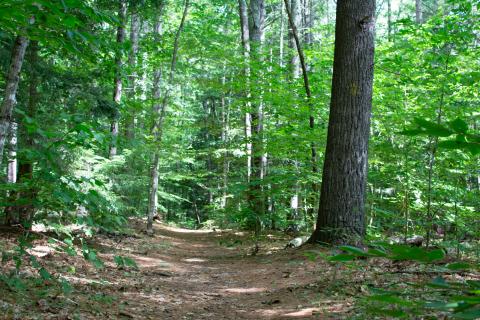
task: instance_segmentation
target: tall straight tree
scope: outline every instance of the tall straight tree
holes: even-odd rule
[[[11,59],[8,73],[6,79],[6,84],[4,96],[0,109],[0,166],[2,162],[4,149],[12,119],[13,110],[16,103],[16,96],[20,77],[20,73],[24,59],[26,49],[28,45],[29,41],[26,37],[18,35],[13,45]]]
[[[110,158],[114,157],[117,153],[117,142],[119,130],[119,117],[120,111],[119,109],[122,97],[122,70],[123,66],[122,59],[122,46],[125,40],[126,34],[125,25],[126,21],[127,7],[125,0],[119,0],[118,4],[119,6],[118,19],[120,24],[117,29],[117,41],[118,49],[115,59],[115,67],[114,86],[114,90],[113,99],[118,109],[116,110],[112,120],[110,132],[111,132],[112,141],[110,146],[109,155]]]
[[[184,28],[189,6],[189,0],[185,0],[183,13],[180,24],[175,35],[172,57],[168,79],[168,85],[160,105],[156,101],[154,106],[155,116],[154,125],[152,129],[155,141],[157,144],[153,157],[153,162],[151,174],[151,183],[149,197],[149,203],[147,221],[147,234],[153,235],[153,219],[157,213],[158,201],[158,185],[160,156],[159,147],[158,145],[161,143],[163,134],[163,124],[167,105],[170,100],[171,90],[175,75],[178,58],[178,54],[180,38]],[[156,74],[157,78],[154,87],[154,98],[156,99],[160,98],[159,91],[161,72]],[[156,36],[158,41],[161,37],[162,29],[161,24],[157,24],[156,29],[157,34]],[[159,19],[162,17],[164,2],[160,2]],[[158,23],[162,23],[160,19]]]
[[[137,58],[139,47],[139,37],[140,33],[141,21],[139,13],[140,6],[132,3],[131,8],[132,12],[131,14],[130,43],[131,47],[129,52],[128,61],[129,69],[128,84],[129,86],[128,91],[128,95],[129,101],[133,103],[135,101],[137,90],[137,79],[138,75],[136,70],[138,57]],[[130,108],[127,116],[126,127],[126,137],[130,140],[135,138],[136,112],[136,108]]]
[[[19,159],[15,158],[18,162],[18,174],[16,174],[16,181],[11,180],[12,183],[20,183],[29,185],[20,189],[20,191],[13,191],[10,196],[11,204],[5,208],[5,225],[9,226],[21,223],[25,227],[30,227],[34,212],[35,191],[33,178],[34,166],[34,161],[28,158],[23,151]],[[29,79],[28,88],[28,98],[26,115],[32,119],[36,116],[36,112],[40,97],[38,88],[41,82],[41,76],[39,72],[39,42],[34,40],[30,42],[26,58],[28,62],[27,74]],[[27,123],[23,122],[20,127],[14,126],[19,129],[17,135],[22,137],[21,146],[23,150],[33,150],[35,147],[35,138],[34,133],[30,132],[27,127]]]
[[[350,0],[338,0],[337,5],[334,63],[329,123],[319,209],[316,228],[309,241],[336,244],[343,243],[360,244],[365,234],[365,208],[366,186],[368,166],[368,147],[372,100],[374,65],[375,0],[354,1]]]
[[[246,0],[238,0],[239,6],[240,27],[241,33],[241,39],[243,51],[244,61],[244,74],[246,81],[246,86],[245,95],[248,101],[250,97],[250,69],[249,65],[250,53],[250,37],[248,21],[248,11],[247,7]],[[250,103],[251,102],[247,101],[247,110],[245,114],[245,133],[247,161],[247,181],[250,182],[251,173],[252,157],[252,150],[251,137],[252,131],[251,122]]]
[[[255,233],[258,235],[261,230],[261,217],[265,211],[265,205],[263,197],[262,187],[260,183],[263,179],[264,175],[263,124],[263,103],[259,94],[253,100],[251,118],[252,122],[252,171],[253,181],[250,188],[250,208],[255,214],[256,221],[255,228]],[[252,65],[251,70],[252,80],[261,83],[261,71],[262,51],[265,35],[265,20],[266,12],[264,0],[250,0],[249,21],[250,47],[251,52],[250,59]]]

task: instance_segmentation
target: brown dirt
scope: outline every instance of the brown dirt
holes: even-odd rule
[[[104,264],[103,268],[97,269],[80,254],[73,256],[55,250],[44,234],[34,241],[29,253],[36,256],[41,265],[56,277],[66,278],[75,289],[70,295],[52,282],[40,280],[25,258],[20,277],[28,289],[22,291],[9,289],[4,280],[0,282],[0,319],[181,319],[203,320],[232,319],[371,319],[365,312],[366,305],[361,299],[373,288],[405,288],[407,282],[420,282],[430,279],[430,275],[417,271],[420,266],[416,264],[376,260],[357,260],[351,264],[332,264],[321,258],[314,261],[307,259],[306,253],[313,250],[321,254],[331,254],[326,250],[307,246],[300,249],[283,249],[290,239],[280,234],[266,235],[260,243],[258,254],[252,255],[254,243],[250,234],[231,231],[194,231],[156,224],[153,238],[144,234],[144,221],[131,220],[132,236],[115,236],[97,235],[89,241],[88,246],[95,248]],[[0,252],[12,252],[19,234],[0,232]],[[129,257],[137,263],[138,268],[119,268],[114,261],[115,256]],[[0,276],[13,269],[13,261],[0,266]]]
[[[98,270],[80,256],[71,257],[64,253],[54,251],[50,254],[45,240],[39,239],[34,242],[36,252],[40,252],[40,262],[55,275],[67,278],[75,286],[75,291],[67,297],[60,292],[51,292],[45,284],[37,283],[24,295],[13,294],[0,284],[0,291],[8,293],[0,301],[8,311],[2,315],[7,319],[14,318],[24,319],[37,317],[53,319],[271,319],[323,319],[344,318],[352,308],[352,299],[331,293],[327,290],[332,282],[327,275],[334,273],[327,264],[309,261],[304,254],[304,250],[282,249],[289,239],[276,235],[270,235],[261,244],[258,254],[252,255],[253,242],[249,234],[230,231],[197,231],[175,228],[159,224],[155,225],[155,236],[149,237],[142,232],[143,222],[131,221],[137,237],[117,237],[97,236],[91,244],[98,252],[106,267]],[[119,269],[113,261],[115,255],[130,257],[138,264],[139,270]]]

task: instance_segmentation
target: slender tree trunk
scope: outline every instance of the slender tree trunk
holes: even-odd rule
[[[177,64],[180,36],[183,31],[189,7],[189,0],[185,0],[183,13],[181,21],[176,33],[174,43],[174,51],[173,51],[168,80],[168,85],[161,103],[160,105],[156,105],[159,97],[160,97],[159,90],[161,72],[160,71],[158,81],[154,86],[154,94],[155,100],[154,109],[156,112],[156,117],[152,131],[154,135],[154,139],[156,143],[156,148],[154,154],[154,159],[152,167],[151,180],[151,184],[149,202],[147,221],[147,234],[153,235],[153,219],[157,213],[158,201],[158,187],[159,165],[159,144],[161,143],[163,131],[163,123],[165,116],[166,108],[169,101]],[[157,38],[158,40],[161,36],[161,25],[157,25]],[[163,1],[160,5],[159,15],[161,20],[161,15],[163,11]]]
[[[229,105],[226,100],[225,95],[222,90],[221,103],[222,111],[221,109],[222,123],[222,142],[224,151],[223,158],[222,189],[222,201],[221,205],[224,209],[227,205],[227,199],[229,167],[230,166],[229,159],[228,145],[229,143],[229,116],[230,118],[229,109]],[[224,64],[224,73],[222,77],[222,87],[225,88],[226,84],[226,64]]]
[[[109,157],[112,158],[117,155],[118,139],[119,127],[120,109],[120,105],[122,98],[122,74],[123,68],[122,55],[122,46],[125,40],[126,34],[125,26],[127,9],[126,0],[119,0],[119,6],[118,19],[120,24],[117,29],[117,40],[118,50],[116,54],[115,63],[114,91],[113,98],[117,108],[113,117],[110,130],[112,139],[109,152]]]
[[[17,183],[17,132],[18,126],[16,122],[12,121],[9,132],[8,158],[7,171],[7,183]]]
[[[290,68],[290,75],[293,79],[297,79],[300,74],[300,65],[299,56],[296,51],[298,47],[296,43],[299,38],[297,27],[301,25],[300,4],[299,0],[284,0],[285,5],[288,16],[289,24],[288,40],[289,39],[288,45],[290,50],[289,55],[290,59],[289,64]]]
[[[248,23],[248,12],[247,5],[245,0],[239,0],[239,14],[240,20],[241,38],[243,50],[244,60],[244,73],[246,81],[246,87],[245,94],[247,101],[246,105],[245,120],[245,132],[247,163],[247,182],[250,182],[251,175],[252,159],[252,126],[250,108],[251,110],[251,105],[250,100],[251,96],[250,91],[250,69],[249,65],[250,61],[250,35]]]
[[[316,229],[310,238],[311,242],[360,244],[365,234],[365,207],[366,185],[368,165],[368,150],[372,97],[374,54],[375,14],[375,0],[354,1],[346,0],[338,0],[335,39],[334,67],[332,85],[332,93],[329,123],[319,210]]]
[[[415,14],[416,22],[417,24],[421,24],[423,21],[422,3],[422,0],[415,0]]]
[[[136,71],[137,65],[137,58],[139,47],[139,37],[141,21],[137,11],[131,14],[131,24],[130,37],[131,49],[129,53],[128,64],[129,64],[130,74],[128,77],[129,90],[128,91],[128,97],[130,102],[134,103],[136,98],[137,80],[138,75]],[[135,138],[136,114],[135,108],[130,108],[129,113],[127,117],[126,132],[126,137],[130,140]],[[136,7],[135,10],[139,10]]]
[[[284,0],[285,4],[292,35],[294,40],[297,51],[302,72],[305,92],[310,113],[309,118],[309,128],[313,131],[315,127],[314,113],[313,106],[312,96],[308,73],[307,66],[304,53],[302,48],[298,34],[297,28],[291,12],[288,8],[287,4],[287,0]],[[312,171],[314,174],[318,174],[317,157],[317,151],[316,146],[314,140],[311,143],[311,157]],[[313,183],[312,186],[312,190],[314,194],[318,193],[318,188],[317,184]],[[311,200],[312,204],[312,208],[315,209],[317,200],[315,195]],[[314,216],[313,215],[313,210],[310,215]]]
[[[259,236],[262,226],[262,222],[265,211],[265,205],[264,196],[262,190],[261,182],[264,176],[263,163],[264,156],[263,139],[263,103],[259,96],[252,107],[255,111],[252,114],[252,175],[255,180],[251,183],[249,192],[250,202],[250,210],[255,213],[256,220],[255,227],[255,234]],[[262,73],[259,69],[262,61],[262,49],[265,35],[264,31],[265,25],[265,17],[266,13],[264,0],[250,0],[250,12],[249,27],[252,69],[251,69],[252,79],[261,86]]]
[[[392,41],[392,15],[391,0],[387,0],[387,16],[388,40],[391,41]]]
[[[279,64],[280,68],[284,68],[284,37],[285,21],[284,16],[283,7],[286,3],[282,2],[279,4],[280,12],[280,23],[279,42]]]
[[[16,182],[24,184],[21,191],[15,191],[9,196],[11,204],[5,208],[5,225],[12,225],[21,223],[25,227],[30,228],[34,213],[34,209],[35,189],[33,185],[33,166],[32,159],[23,156],[18,159],[18,172]],[[29,50],[28,58],[29,94],[27,109],[27,115],[32,118],[35,117],[38,101],[39,100],[38,87],[40,83],[40,78],[38,70],[38,55],[39,47],[37,41],[32,41]],[[34,136],[23,126],[21,126],[23,133],[22,149],[31,149],[35,148]]]
[[[6,84],[4,96],[0,109],[0,165],[2,164],[4,149],[12,119],[13,110],[16,103],[16,96],[20,77],[20,73],[24,59],[26,49],[29,41],[25,36],[18,36],[13,46],[9,70],[6,79]]]

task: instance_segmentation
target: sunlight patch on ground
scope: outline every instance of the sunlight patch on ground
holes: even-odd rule
[[[205,262],[208,260],[197,258],[186,258],[188,259],[184,259],[183,261],[188,262]]]
[[[29,254],[39,258],[43,258],[53,254],[55,251],[54,249],[48,246],[37,245],[32,248],[26,250]]]
[[[305,308],[300,310],[292,312],[291,312],[284,314],[285,316],[290,317],[302,317],[311,316],[315,313],[316,313],[320,312],[318,308]]]
[[[85,285],[89,284],[102,285],[115,285],[118,283],[116,282],[112,282],[104,280],[99,281],[98,279],[91,279],[78,277],[71,275],[65,275],[61,277],[71,282],[77,284]]]
[[[302,308],[304,309],[295,310],[295,311],[291,309],[274,309],[258,310],[255,312],[263,317],[273,317],[278,318],[276,317],[287,318],[301,318],[310,317],[314,315],[319,315],[321,314],[320,309],[316,308]]]
[[[161,224],[158,225],[162,227],[161,228],[172,232],[179,233],[184,233],[189,234],[187,233],[194,234],[208,234],[213,232],[215,231],[208,229],[198,230],[179,228]]]
[[[139,256],[137,256],[133,258],[139,266],[144,268],[155,267],[169,267],[172,265],[161,259]]]
[[[268,291],[267,290],[266,288],[258,288],[254,287],[252,288],[231,288],[223,290],[224,292],[233,293],[256,293]]]

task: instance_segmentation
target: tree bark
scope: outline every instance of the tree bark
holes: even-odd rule
[[[422,4],[422,0],[415,0],[415,11],[416,23],[419,24],[423,23],[423,19]]]
[[[134,102],[136,97],[137,87],[137,79],[138,75],[136,71],[137,65],[137,58],[139,47],[139,42],[140,26],[141,22],[137,11],[131,13],[131,24],[130,37],[131,49],[129,53],[128,61],[130,72],[128,79],[129,88],[128,93],[128,97],[130,102]],[[136,115],[135,108],[130,108],[129,113],[127,117],[126,132],[126,137],[130,140],[134,139],[135,137]],[[138,8],[134,8],[134,10],[138,10]]]
[[[247,159],[247,181],[249,184],[251,178],[252,156],[252,144],[251,140],[252,136],[252,128],[250,108],[251,108],[250,97],[251,99],[250,90],[250,69],[249,65],[250,61],[250,35],[248,21],[248,12],[247,5],[245,0],[238,0],[239,6],[240,27],[241,33],[241,39],[243,50],[244,62],[244,73],[246,85],[245,95],[247,100],[246,107],[247,111],[245,113],[245,136],[246,144],[245,144]]]
[[[26,49],[29,41],[26,37],[18,35],[13,46],[9,70],[6,79],[6,85],[4,97],[0,109],[0,166],[2,163],[5,145],[12,119],[13,110],[16,103],[16,96],[20,77],[20,73],[24,59]]]
[[[158,77],[154,86],[154,96],[155,100],[154,109],[156,116],[152,130],[156,144],[156,148],[154,152],[154,157],[151,175],[151,183],[147,221],[147,234],[153,235],[153,222],[154,218],[157,214],[158,200],[158,192],[159,162],[160,158],[159,149],[159,144],[161,143],[163,132],[163,122],[165,117],[166,107],[169,101],[175,74],[178,57],[178,53],[180,37],[183,30],[188,12],[189,4],[189,0],[185,0],[183,13],[181,21],[176,33],[174,41],[174,48],[171,62],[167,89],[160,105],[158,105],[158,100],[160,97],[160,88],[159,90],[161,72],[158,73]],[[161,36],[161,26],[160,24],[156,26],[158,40]],[[159,11],[160,19],[163,11],[164,2],[161,2]]]
[[[110,129],[112,141],[110,146],[109,155],[110,159],[117,155],[117,150],[119,127],[120,110],[120,105],[122,98],[122,73],[123,69],[122,54],[123,49],[121,48],[125,40],[126,34],[125,26],[127,9],[126,0],[119,0],[119,7],[118,18],[120,24],[117,29],[117,42],[118,50],[116,54],[115,63],[114,91],[113,98],[116,108],[111,125],[111,129]]]
[[[263,165],[264,161],[263,132],[263,103],[260,96],[252,106],[254,110],[251,115],[252,125],[252,176],[255,180],[250,184],[249,197],[250,210],[255,214],[255,234],[259,236],[262,226],[262,221],[265,210],[265,202],[261,182],[264,177]],[[250,61],[252,65],[251,70],[252,79],[261,86],[262,74],[260,65],[262,61],[262,49],[265,36],[264,30],[265,26],[265,20],[266,12],[264,0],[251,0],[249,10],[250,16],[249,23],[250,45],[251,50]]]
[[[16,122],[12,121],[9,132],[8,158],[7,171],[7,183],[17,183],[17,132],[18,126]]]
[[[288,40],[289,39],[288,45],[290,50],[289,54],[290,58],[290,74],[293,79],[297,79],[300,75],[300,59],[297,53],[299,47],[297,41],[299,44],[299,37],[297,27],[301,25],[300,4],[299,0],[284,0],[285,5],[288,16],[289,24]]]
[[[391,41],[392,39],[392,15],[391,0],[387,0],[387,22],[388,40]]]
[[[368,145],[370,126],[374,61],[375,0],[356,1],[344,0],[338,0],[337,5],[334,63],[330,114],[319,210],[316,229],[310,238],[310,242],[320,242],[334,244],[344,243],[355,244],[361,243],[365,234],[365,202],[368,161]]]
[[[34,213],[35,188],[33,186],[33,164],[31,159],[22,156],[18,160],[18,172],[16,181],[11,182],[23,183],[22,190],[13,192],[9,197],[11,204],[5,208],[5,225],[10,226],[17,224],[21,224],[25,227],[30,228]],[[29,95],[27,107],[27,115],[33,119],[35,115],[39,98],[38,89],[40,78],[38,70],[38,55],[39,47],[37,41],[32,41],[29,49],[29,53],[27,57],[29,64],[28,72],[29,78]],[[33,135],[22,125],[23,136],[22,149],[33,149],[35,144]]]

